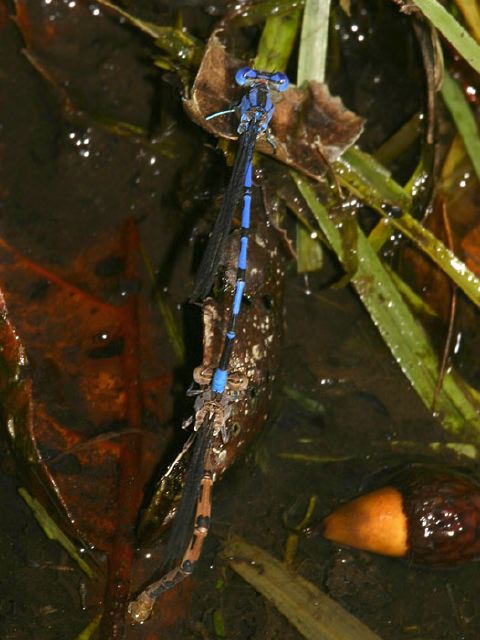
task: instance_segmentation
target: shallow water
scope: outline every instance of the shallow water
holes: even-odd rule
[[[57,1],[39,11],[49,17],[55,43],[45,61],[55,70],[61,85],[85,116],[73,118],[61,110],[59,93],[45,82],[22,54],[23,42],[13,22],[0,12],[2,75],[0,189],[3,195],[1,235],[34,262],[63,268],[120,227],[128,215],[138,220],[143,244],[168,286],[167,297],[187,335],[189,352],[185,368],[177,370],[174,356],[168,347],[151,367],[156,376],[170,376],[161,427],[170,438],[176,422],[170,416],[180,414],[192,364],[198,364],[200,328],[190,318],[186,300],[192,284],[192,224],[209,210],[224,181],[223,162],[207,145],[215,142],[196,129],[183,114],[175,81],[159,83],[150,64],[150,48],[144,39],[106,15]],[[212,614],[222,613],[228,638],[299,638],[282,616],[245,583],[229,571],[218,553],[223,538],[230,530],[282,558],[287,534],[284,517],[301,518],[302,506],[311,494],[318,495],[317,519],[362,489],[380,469],[402,462],[427,459],[426,444],[444,440],[444,434],[406,382],[351,289],[328,289],[327,285],[336,272],[332,264],[323,274],[309,278],[309,296],[302,277],[289,273],[285,305],[286,333],[271,420],[254,446],[215,489],[213,527],[194,578],[180,588],[180,598],[191,605],[191,611],[175,625],[159,612],[163,638],[213,637]],[[294,568],[323,589],[385,639],[422,638],[451,640],[477,638],[480,632],[477,598],[480,580],[475,562],[453,570],[431,570],[337,546],[317,538],[300,540]],[[21,477],[15,475],[10,454],[2,444],[3,471],[0,481],[4,517],[0,521],[0,564],[4,578],[0,585],[0,635],[2,639],[73,640],[96,614],[94,590],[56,543],[49,542],[16,492]],[[360,59],[353,63],[347,51],[341,77],[331,79],[333,93],[342,93],[348,106],[371,118],[364,145],[372,149],[416,107],[414,72],[405,83],[389,83],[398,58],[385,64],[376,82]],[[161,145],[151,149],[98,124],[92,114],[147,127],[154,121]],[[318,411],[308,412],[284,392],[292,388],[318,403]],[[54,369],[42,371],[43,380],[52,380],[47,402],[58,403],[57,374]],[[285,458],[286,453],[333,458],[331,462],[307,462]],[[381,119],[380,94],[399,107]],[[403,42],[413,68],[416,55],[409,38]],[[147,630],[128,632],[132,638],[157,631],[154,619]],[[394,440],[414,443],[407,454],[394,447]],[[375,3],[358,4],[360,11],[381,11]],[[436,461],[451,461],[438,454]]]

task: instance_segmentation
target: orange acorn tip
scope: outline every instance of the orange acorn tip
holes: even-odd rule
[[[387,486],[357,498],[342,506],[323,520],[323,536],[331,541],[376,553],[391,556],[401,557],[406,555],[408,550],[407,533],[407,518],[403,509],[403,501],[401,493],[393,487]]]

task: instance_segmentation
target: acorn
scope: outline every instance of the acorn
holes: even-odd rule
[[[392,477],[388,485],[361,496],[343,505],[323,520],[320,526],[321,534],[331,541],[383,555],[406,558],[415,563],[437,566],[455,565],[471,559],[480,554],[480,484],[464,473],[431,466],[415,464]]]

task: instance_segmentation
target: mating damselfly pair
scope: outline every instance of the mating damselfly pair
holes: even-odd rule
[[[249,385],[248,375],[230,368],[235,344],[237,322],[247,281],[247,261],[252,193],[252,165],[256,141],[263,134],[273,147],[268,128],[275,109],[271,94],[285,91],[289,83],[286,75],[280,72],[272,73],[257,71],[245,66],[236,72],[235,82],[247,90],[238,106],[209,115],[207,120],[232,113],[238,113],[240,120],[237,130],[239,137],[236,158],[228,186],[209,241],[198,271],[192,299],[204,299],[209,295],[215,275],[224,254],[235,210],[241,201],[242,207],[238,260],[232,301],[220,355],[216,354],[216,366],[206,365],[195,368],[193,378],[198,387],[195,392],[194,416],[185,423],[186,428],[193,423],[193,432],[182,452],[191,445],[192,452],[183,492],[172,529],[166,555],[175,558],[176,564],[163,577],[146,588],[128,607],[133,620],[141,622],[148,618],[159,595],[177,584],[191,574],[199,557],[210,526],[211,496],[214,474],[212,443],[220,438],[220,445],[226,446],[230,438],[228,423],[233,403],[246,393]],[[178,549],[179,528],[190,522],[193,511],[193,531],[185,548]],[[183,555],[178,563],[179,550]]]

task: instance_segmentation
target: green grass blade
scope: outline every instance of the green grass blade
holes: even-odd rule
[[[358,227],[355,246],[350,246],[350,252],[356,252],[358,257],[358,269],[352,277],[352,283],[395,359],[428,409],[432,410],[439,371],[438,359],[423,328],[413,315],[378,257],[371,247],[361,229]],[[435,400],[436,409],[445,429],[457,435],[472,435],[472,429],[480,430],[480,420],[477,412],[477,408],[457,383],[450,371],[445,377],[442,387]],[[342,229],[332,221],[326,208],[318,201],[315,191],[308,180],[292,172],[293,177],[302,195],[311,209],[328,241],[342,263],[348,263],[348,257],[345,253]]]
[[[287,15],[273,15],[267,19],[259,44],[257,54],[254,65],[257,69],[261,69],[267,71],[284,71],[292,52],[300,25],[300,20],[301,14],[300,9],[292,9]]]
[[[362,151],[357,147],[350,147],[333,165],[337,177],[340,182],[367,204],[383,215],[387,213],[385,205],[390,205],[398,207],[404,211],[410,212],[412,200],[408,193],[393,179],[390,172],[370,155]]]
[[[476,71],[480,73],[480,47],[470,35],[437,0],[411,0],[452,45],[457,51]]]
[[[474,168],[478,179],[480,180],[480,138],[479,129],[474,116],[460,87],[450,74],[445,71],[443,85],[441,90],[442,96],[451,114],[457,129],[461,137]]]
[[[324,82],[328,41],[328,37],[330,6],[330,0],[306,0],[302,24],[297,72],[297,85],[309,80],[315,80],[319,82]],[[301,224],[297,222],[296,229],[297,268],[299,273],[311,272],[321,269],[323,262],[323,252],[320,244],[308,234]]]
[[[297,72],[297,82],[300,86],[304,81],[313,80],[323,83],[325,78],[326,58],[327,53],[330,7],[330,0],[307,0],[305,6],[302,26],[298,65]]]
[[[186,349],[184,341],[180,331],[177,325],[172,311],[161,291],[158,285],[150,258],[143,247],[141,247],[141,253],[144,265],[148,273],[153,292],[154,299],[157,304],[160,313],[164,322],[170,344],[173,349],[179,363],[183,364],[185,360]]]
[[[334,165],[339,182],[346,187],[355,195],[382,215],[388,220],[392,227],[411,240],[441,268],[444,272],[467,296],[476,306],[480,308],[480,279],[475,276],[460,259],[455,256],[449,249],[419,222],[410,215],[411,197],[401,186],[392,179],[390,173],[370,156],[356,148],[352,147],[346,151]],[[403,213],[398,217],[388,215],[388,205],[399,207]]]

